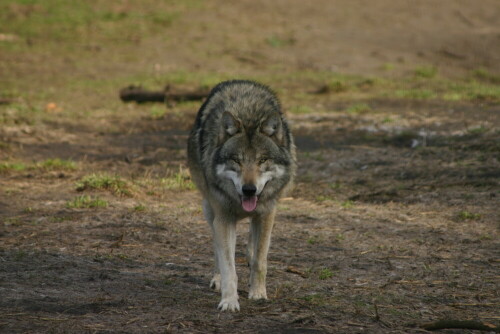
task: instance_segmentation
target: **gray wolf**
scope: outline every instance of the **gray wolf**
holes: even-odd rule
[[[250,268],[250,284],[248,298],[253,299],[267,299],[266,287],[267,257],[273,227],[277,201],[292,184],[296,168],[296,159],[294,141],[276,95],[266,86],[251,81],[234,80],[220,83],[211,92],[199,111],[188,140],[188,164],[192,178],[203,196],[203,213],[212,230],[215,256],[215,272],[209,286],[221,292],[221,300],[217,308],[223,311],[236,311],[240,309],[237,290],[237,276],[235,268],[236,225],[239,220],[249,217],[251,221],[247,249],[247,258]]]

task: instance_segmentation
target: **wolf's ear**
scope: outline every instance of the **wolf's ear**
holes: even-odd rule
[[[240,131],[241,126],[241,122],[237,119],[230,113],[226,111],[222,114],[221,121],[221,127],[219,133],[219,144],[221,144],[234,135]]]
[[[276,114],[271,116],[266,120],[262,123],[260,129],[262,133],[268,136],[275,141],[278,145],[282,145],[283,139],[283,128],[281,119],[279,115],[277,114]]]

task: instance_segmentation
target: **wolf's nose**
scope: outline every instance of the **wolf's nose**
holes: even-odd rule
[[[255,185],[250,184],[246,184],[242,186],[242,191],[244,195],[250,197],[255,195],[256,191],[257,190]]]

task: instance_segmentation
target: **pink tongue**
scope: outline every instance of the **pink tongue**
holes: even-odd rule
[[[242,199],[242,206],[245,211],[249,212],[253,211],[256,207],[257,203],[257,196],[247,197],[244,196]]]

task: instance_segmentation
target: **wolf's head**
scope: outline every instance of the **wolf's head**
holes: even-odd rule
[[[227,111],[221,115],[218,142],[219,148],[215,163],[216,176],[223,182],[225,192],[241,204],[242,209],[247,212],[253,212],[257,207],[259,200],[265,200],[277,195],[290,180],[291,176],[290,165],[294,162],[287,147],[286,126],[279,111],[261,114],[258,120],[253,113],[253,119],[245,119],[246,114],[236,115]]]

